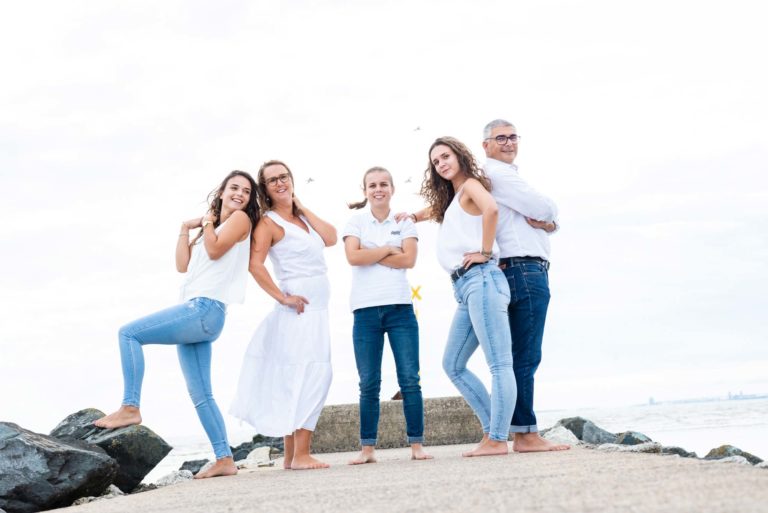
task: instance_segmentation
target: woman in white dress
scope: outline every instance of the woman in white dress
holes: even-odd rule
[[[293,174],[282,161],[271,160],[262,165],[257,176],[259,197],[264,214],[256,227],[249,265],[250,271],[260,287],[278,303],[257,328],[245,355],[237,392],[230,413],[252,425],[261,435],[285,437],[285,469],[315,469],[329,466],[310,455],[311,438],[326,398],[332,378],[328,313],[329,287],[323,249],[337,243],[336,229],[307,209],[294,195]],[[280,285],[275,283],[265,265],[268,254]]]

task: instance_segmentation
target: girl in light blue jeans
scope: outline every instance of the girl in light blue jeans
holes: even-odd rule
[[[444,370],[480,420],[484,435],[478,446],[463,456],[482,456],[508,453],[507,441],[516,399],[516,386],[512,364],[511,337],[507,314],[510,292],[507,280],[497,266],[498,248],[495,239],[498,208],[490,192],[490,183],[480,170],[467,146],[452,137],[440,137],[429,148],[429,165],[425,172],[421,193],[428,205],[426,209],[412,216],[414,220],[432,219],[440,223],[437,252],[438,260],[451,277],[458,306],[451,326],[443,360]],[[492,393],[488,393],[484,385],[465,365],[479,345],[482,349],[492,376]]]
[[[210,375],[212,344],[221,333],[224,323],[227,303],[243,303],[250,250],[251,231],[259,219],[255,180],[247,173],[233,170],[210,195],[210,208],[204,216],[183,222],[176,247],[176,270],[188,274],[181,290],[181,304],[154,313],[123,326],[118,333],[125,395],[117,411],[94,422],[99,427],[112,429],[141,423],[140,400],[144,368],[143,345],[150,344],[176,345],[179,359],[188,389],[199,418],[214,450],[216,462],[212,467],[197,474],[196,478],[237,474],[227,438],[224,421],[212,394]],[[201,228],[194,240],[190,242],[189,230]]]

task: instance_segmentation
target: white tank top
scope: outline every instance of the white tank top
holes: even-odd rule
[[[278,214],[273,211],[269,211],[265,214],[284,230],[284,237],[270,248],[268,253],[277,279],[282,282],[290,279],[316,276],[326,274],[327,268],[323,253],[325,244],[320,236],[311,226],[304,216],[299,216],[307,227],[309,232],[292,223],[285,220]]]
[[[191,250],[191,257],[186,278],[181,288],[180,298],[182,302],[197,297],[204,297],[217,300],[225,304],[240,303],[244,302],[248,270],[248,265],[250,254],[250,242],[251,238],[250,234],[245,240],[235,243],[226,253],[216,260],[212,260],[205,249],[202,236],[197,240]],[[218,234],[226,221],[214,230]]]
[[[443,221],[439,230],[437,244],[437,254],[439,262],[449,274],[461,266],[465,252],[482,252],[482,215],[472,215],[466,212],[460,205],[460,198],[463,192],[463,185],[456,194],[446,210]],[[494,260],[498,258],[499,249],[498,245],[494,239],[492,250]]]

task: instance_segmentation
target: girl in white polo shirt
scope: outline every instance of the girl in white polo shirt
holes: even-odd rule
[[[354,350],[359,377],[360,396],[359,400],[361,451],[349,464],[376,463],[375,454],[380,406],[379,401],[384,334],[386,333],[394,356],[406,423],[407,438],[412,450],[412,460],[432,459],[423,449],[423,404],[419,374],[419,333],[405,270],[414,266],[417,254],[417,234],[415,226],[409,218],[397,223],[389,205],[394,188],[391,173],[382,167],[373,167],[363,175],[363,188],[366,199],[358,203],[348,204],[351,209],[369,208],[351,218],[343,232],[347,260],[353,268],[352,288],[350,302],[354,316],[353,335]]]

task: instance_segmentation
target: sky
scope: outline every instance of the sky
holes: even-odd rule
[[[233,168],[255,172],[264,160],[286,160],[296,176],[296,193],[308,207],[341,230],[351,214],[344,203],[360,199],[363,172],[374,165],[387,167],[395,177],[394,210],[410,212],[423,206],[418,193],[431,141],[448,134],[465,142],[482,162],[482,127],[493,118],[512,120],[522,137],[517,163],[524,178],[559,205],[561,230],[552,236],[551,301],[544,341],[544,359],[536,378],[538,410],[625,405],[692,397],[768,392],[768,268],[768,131],[768,69],[762,64],[768,39],[755,2],[651,1],[631,4],[599,0],[569,1],[270,1],[62,2],[46,1],[3,3],[0,15],[0,182],[7,207],[0,239],[0,419],[48,433],[63,417],[86,406],[113,412],[123,395],[116,333],[122,324],[175,303],[182,277],[174,269],[174,249],[180,222],[204,214],[206,194]],[[420,224],[419,259],[408,280],[419,289],[422,383],[426,398],[458,394],[441,369],[441,357],[454,304],[449,281],[435,259],[436,224]],[[185,388],[173,347],[145,347],[147,365],[142,404],[145,424],[166,436],[204,436]],[[332,293],[330,311],[334,376],[328,404],[356,402],[357,378],[351,342],[350,273],[341,244],[326,250]],[[233,399],[243,354],[256,327],[274,304],[250,279],[245,305],[231,306],[224,332],[214,345],[213,380],[215,397],[225,413]],[[391,355],[387,349],[383,373],[382,399],[398,390]],[[488,371],[479,352],[470,365],[489,384]],[[229,430],[242,434],[249,429],[227,414]]]

